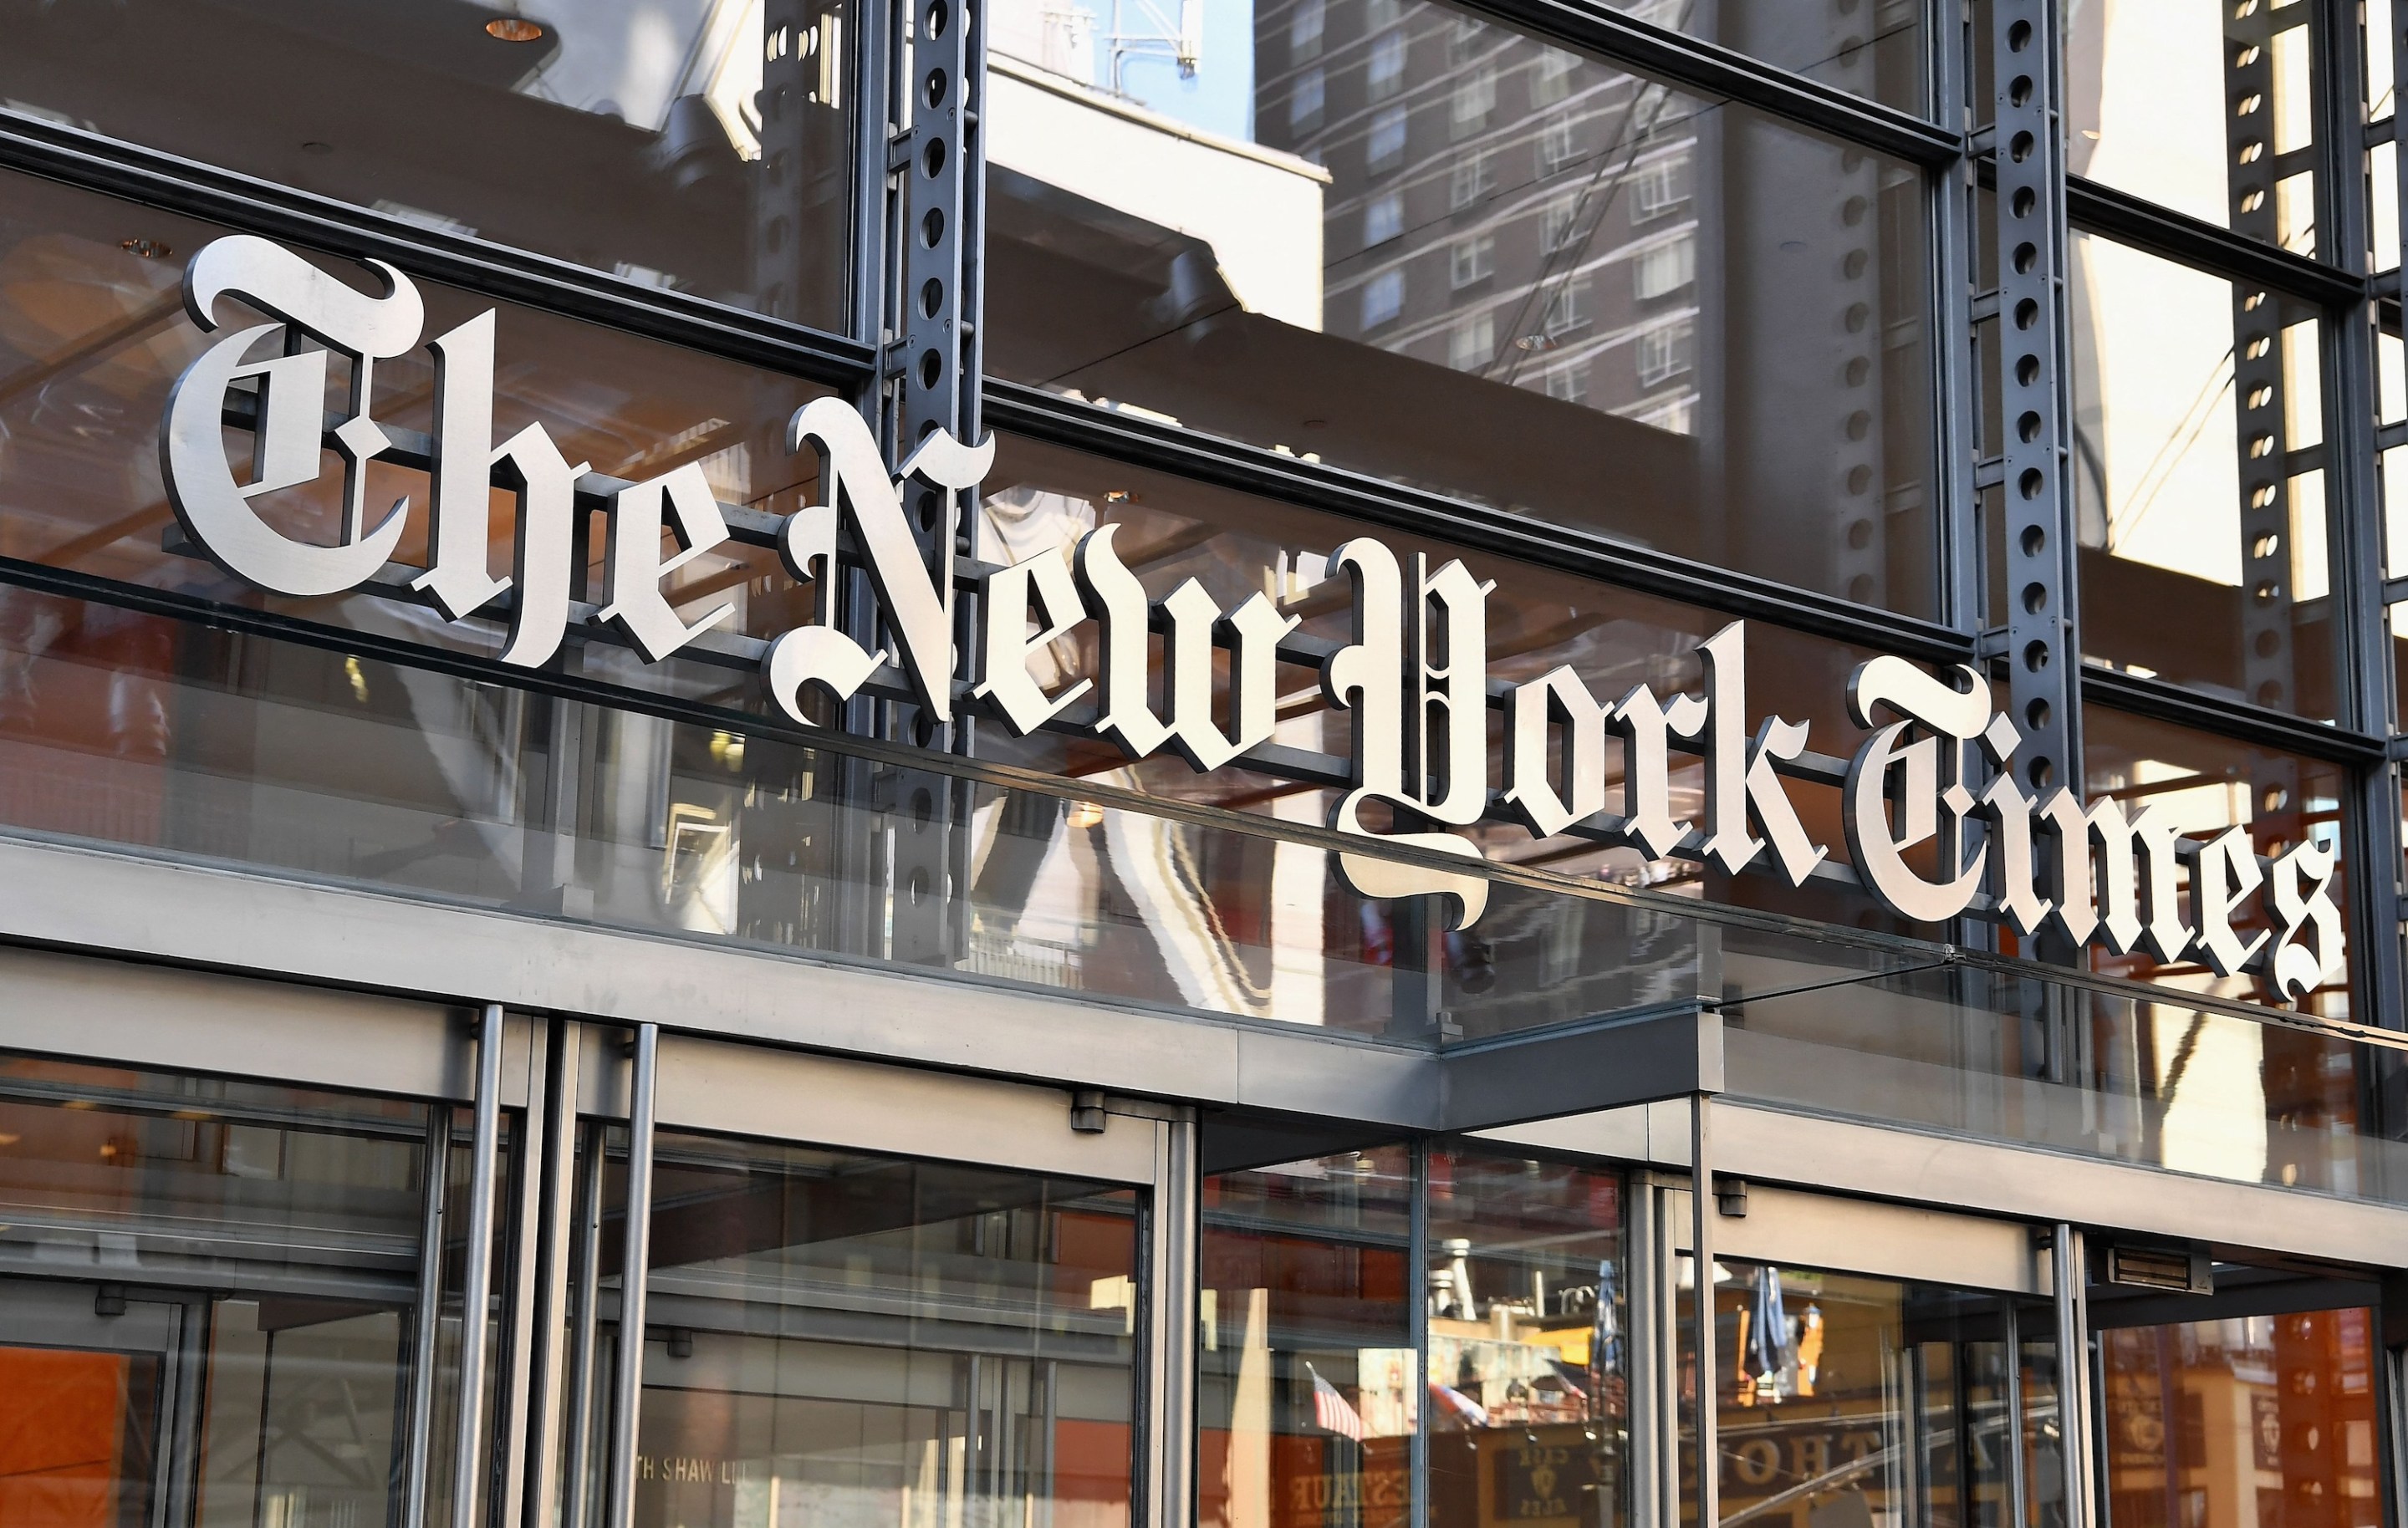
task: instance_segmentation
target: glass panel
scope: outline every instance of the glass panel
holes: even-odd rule
[[[2086,234],[2071,239],[2076,500],[2081,542],[2082,637],[2087,659],[2316,719],[2332,716],[2334,636],[2329,610],[2321,472],[2291,455],[2322,439],[2315,312],[2245,282],[2230,282]]]
[[[1388,1147],[1211,1175],[1202,1183],[1200,1276],[1205,1313],[1197,1398],[1197,1519],[1207,1528],[1400,1528],[1412,1520],[1410,1439],[1421,1414],[1422,1366],[1411,1342],[1409,1235],[1412,1169],[1407,1148]]]
[[[2091,801],[2113,796],[2128,814],[2152,807],[2169,815],[2179,833],[2201,841],[2234,826],[2245,826],[2259,856],[2272,857],[2302,841],[2316,843],[2335,858],[2334,900],[2344,904],[2348,867],[2343,863],[2342,804],[2348,793],[2346,773],[2338,765],[2093,706],[2084,713],[2086,793]],[[2122,958],[2098,952],[2094,967],[2112,974],[2227,996],[2252,996],[2251,978],[2219,978],[2196,963],[2160,964],[2138,950]],[[2349,1018],[2346,985],[2337,983],[2310,995],[2302,1008],[2334,1018]],[[2262,908],[2255,904],[2234,925],[2247,932],[2262,928]]]
[[[1928,39],[1924,16],[1926,0],[1840,0],[1828,7],[1794,5],[1776,0],[1609,0],[1608,4],[1641,20],[1698,36],[1813,79],[1908,111],[1926,111]]]
[[[301,602],[263,595],[182,545],[161,481],[157,438],[170,386],[210,340],[184,316],[179,295],[186,261],[226,229],[22,176],[0,175],[0,555],[482,655],[501,650],[498,621],[444,622],[423,606],[366,594]],[[421,281],[427,340],[488,309],[496,309],[494,441],[540,423],[567,461],[612,478],[651,478],[696,462],[721,502],[783,515],[817,492],[816,459],[786,451],[782,434],[794,408],[826,390],[736,364]],[[728,541],[678,570],[670,595],[690,621],[721,603],[736,607],[724,630],[772,636],[808,613],[808,597],[778,570],[773,550]],[[295,536],[330,540],[341,516],[343,470],[332,451],[315,480],[255,499],[272,522]],[[433,360],[425,347],[377,365],[375,420],[396,430],[426,431],[433,421]],[[379,507],[407,499],[410,520],[394,557],[414,568],[427,562],[428,481],[426,473],[377,459],[367,465],[367,498]],[[737,673],[689,659],[648,671],[623,650],[597,648],[581,666],[693,694],[743,689]],[[584,590],[600,588],[608,516],[590,520]],[[494,568],[511,564],[511,516],[496,512]],[[355,283],[367,274],[352,262],[318,261]],[[248,458],[250,436],[229,429],[230,461]]]
[[[353,1528],[397,1513],[429,1136],[451,1114],[405,1102],[29,1058],[0,1058],[0,1521],[36,1528],[141,1528],[165,1519],[169,1488],[190,1481],[192,1520],[205,1528]],[[437,1414],[449,1414],[459,1335],[456,1301],[442,1321]]]
[[[2006,1528],[2014,1521],[2012,1470],[2030,1458],[2016,1435],[2044,1418],[2053,1422],[2053,1399],[2023,1392],[2023,1428],[2018,1429],[2006,1368],[2012,1334],[2048,1321],[2047,1303],[1918,1282],[1716,1258],[1713,1278],[1720,1521],[1816,1528],[1879,1523],[1893,1528]],[[1682,1337],[1688,1369],[1695,1369],[1695,1259],[1684,1252],[1676,1260],[1686,1309]],[[1684,1485],[1684,1518],[1696,1518],[1694,1474]],[[1694,1458],[1694,1435],[1683,1447]]]
[[[1434,1528],[1492,1528],[1507,1522],[1536,1528],[1620,1528],[1630,1521],[1630,1437],[1621,1178],[1615,1173],[1436,1147],[1428,1154],[1427,1290],[1430,1522]]]
[[[420,226],[515,245],[657,286],[831,329],[844,324],[853,100],[849,50],[857,15],[847,0],[773,0],[767,4],[580,5],[522,14],[517,4],[417,0],[298,13],[241,1],[129,0],[101,8],[10,0],[0,3],[0,105],[393,214]]]
[[[2108,1528],[2186,1528],[2230,1522],[2281,1523],[2284,1528],[2373,1528],[2385,1519],[2379,1486],[2375,1313],[2368,1307],[2290,1309],[2304,1278],[2220,1264],[2213,1298],[2177,1298],[2193,1320],[2161,1323],[2167,1301],[2112,1290],[2091,1308],[2103,1387],[2100,1402]]]
[[[2318,251],[2314,227],[2313,4],[2197,6],[2189,0],[2143,0],[2139,3],[2076,6],[2067,10],[2064,58],[2068,169],[2220,226],[2306,255]]]
[[[640,1528],[784,1528],[830,1521],[942,1528],[967,1522],[1123,1528],[1130,1520],[1135,1328],[1140,1304],[1136,1192],[1027,1174],[666,1133],[657,1141],[633,1521]]]
[[[1284,0],[1258,24],[1258,83],[1241,91],[1204,71],[1193,97],[1168,84],[1155,110],[1094,91],[1068,35],[998,40],[989,104],[991,178],[987,364],[1004,378],[1906,613],[1931,614],[1935,581],[1925,190],[1914,167],[1790,128],[1743,107],[1695,98],[1428,0]],[[1822,25],[1799,6],[1736,7],[1807,33]],[[1598,463],[1612,463],[1612,493],[1598,493]]]

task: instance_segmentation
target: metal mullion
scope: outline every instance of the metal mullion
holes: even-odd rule
[[[1134,1461],[1144,1528],[1192,1528],[1196,1515],[1197,1349],[1199,1327],[1200,1176],[1197,1122],[1191,1114],[1153,1122],[1155,1137],[1154,1181],[1147,1199],[1143,1243],[1147,1264],[1140,1271],[1142,1295],[1141,1426],[1135,1434],[1142,1452]]]
[[[2092,1371],[2087,1356],[2086,1262],[2080,1231],[2061,1221],[2054,1227],[2051,1240],[2060,1443],[2064,1478],[2065,1528],[2090,1528],[2098,1502],[2093,1487],[2095,1436],[2090,1423]]]
[[[417,1528],[426,1521],[427,1488],[439,1327],[444,1220],[452,1109],[437,1104],[428,1109],[423,1159],[420,1254],[408,1369],[404,1449],[396,1516],[391,1528]]]
[[[1978,635],[1983,622],[1982,534],[1973,464],[1981,452],[1979,398],[1972,372],[1971,338],[1974,326],[1971,249],[1976,227],[1971,199],[1976,191],[1970,160],[1928,176],[1928,225],[1931,231],[1938,400],[1935,479],[1945,498],[1939,509],[1940,621],[1959,631]],[[1932,61],[1935,108],[1943,123],[1964,119],[1968,72],[1962,27],[1937,27]]]
[[[2002,1298],[2000,1302],[2004,1353],[2002,1403],[2006,1419],[2003,1454],[2008,1465],[2008,1528],[2028,1528],[2024,1403],[2019,1309],[2014,1298]],[[1959,1479],[1966,1478],[1967,1471],[1960,1464]]]
[[[353,258],[384,258],[417,276],[509,302],[839,387],[860,386],[868,377],[874,357],[854,339],[662,289],[645,286],[552,257],[418,226],[380,212],[0,109],[0,166]]]
[[[579,1123],[584,1145],[583,1172],[577,1184],[574,1235],[574,1319],[567,1345],[561,1528],[590,1528],[594,1510],[592,1455],[595,1434],[595,1358],[597,1346],[600,1237],[603,1218],[602,1189],[606,1163],[607,1125],[597,1120]]]
[[[1429,1212],[1429,1157],[1432,1147],[1428,1137],[1420,1137],[1410,1146],[1409,1255],[1405,1271],[1408,1336],[1416,1376],[1414,1394],[1426,1401],[1432,1377],[1429,1367],[1428,1277],[1430,1258]],[[1415,1424],[1408,1438],[1408,1528],[1429,1528],[1429,1418],[1425,1405],[1414,1407]],[[1535,1313],[1542,1321],[1546,1313],[1542,1308]]]
[[[2149,202],[2128,192],[2070,175],[2065,179],[2068,217],[2072,226],[2227,278],[2256,282],[2290,296],[2324,306],[2357,300],[2364,294],[2364,279],[2344,269],[2288,251]]]
[[[1718,1358],[1716,1353],[1714,1266],[1711,1223],[1715,1208],[1712,1151],[1710,1094],[1699,1092],[1690,1097],[1692,1257],[1698,1382],[1695,1386],[1698,1528],[1716,1528],[1719,1523]]]
[[[648,1023],[634,1028],[628,1098],[629,1148],[623,1227],[622,1283],[606,1462],[606,1528],[633,1528],[638,1422],[645,1342],[644,1332],[659,1046],[659,1026]]]
[[[1894,156],[1928,165],[1945,165],[1961,152],[1962,137],[1936,122],[1785,70],[1725,47],[1637,19],[1598,0],[1461,0],[1468,7],[1484,11],[1541,38],[1551,38],[1671,83],[1770,113]]]
[[[512,1433],[523,1456],[515,1476],[521,1494],[521,1511],[505,1516],[505,1526],[522,1521],[532,1528],[551,1521],[559,1492],[564,1410],[578,1404],[577,1393],[567,1388],[569,1362],[563,1333],[568,1318],[569,1265],[577,1237],[576,1211],[581,1207],[576,1176],[581,1031],[576,1023],[554,1022],[550,1028],[540,1102],[541,1133],[529,1129],[530,1143],[540,1138],[539,1169],[527,1172],[537,1190],[525,1207],[538,1231],[521,1305],[533,1345],[524,1401],[516,1413],[524,1422]]]
[[[2345,764],[2358,764],[2380,757],[2383,748],[2382,735],[2327,724],[2267,707],[2212,695],[2166,680],[2086,664],[2079,678],[2086,702],[2195,728],[2211,729],[2234,738]]]
[[[464,1235],[464,1269],[459,1371],[450,1528],[469,1528],[475,1523],[486,1440],[485,1386],[487,1364],[486,1329],[490,1304],[499,1137],[499,1099],[504,1017],[501,1004],[487,1004],[480,1018],[477,1080],[472,1116],[470,1184]]]
[[[1418,536],[1474,544],[1487,550],[1610,585],[1641,591],[1742,618],[1771,621],[1797,632],[1936,662],[1967,662],[1975,649],[1971,635],[1942,622],[1903,616],[1773,580],[1641,548],[1595,533],[1530,520],[1438,493],[1066,399],[1037,388],[988,377],[982,403],[987,424],[1072,450]]]
[[[538,1081],[522,1114],[512,1153],[511,1201],[508,1221],[509,1253],[502,1312],[502,1367],[500,1376],[497,1456],[488,1475],[493,1496],[488,1520],[506,1528],[521,1523],[525,1510],[531,1421],[540,1405],[532,1389],[538,1346],[551,1339],[538,1325],[542,1241],[546,1227],[542,1208],[549,1169],[549,1109],[557,1094],[541,1091]],[[530,1070],[532,1078],[544,1078],[551,1070],[550,1046],[558,1036],[539,1021],[532,1026],[532,1039],[540,1044],[540,1065]]]

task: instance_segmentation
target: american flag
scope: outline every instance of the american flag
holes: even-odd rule
[[[1366,1428],[1360,1415],[1340,1392],[1308,1364],[1307,1370],[1313,1382],[1314,1422],[1318,1427],[1362,1443],[1366,1435]]]

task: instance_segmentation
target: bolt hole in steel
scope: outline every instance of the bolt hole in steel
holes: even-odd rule
[[[931,887],[931,878],[925,867],[917,867],[912,870],[907,883],[907,890],[910,902],[916,907],[928,898]]]
[[[2019,478],[2018,486],[2021,496],[2027,500],[2037,499],[2044,488],[2044,475],[2037,467],[2026,469]]]
[[[924,79],[923,93],[925,105],[931,108],[939,107],[945,98],[950,81],[943,69],[930,69]]]
[[[1861,278],[1869,265],[1869,255],[1865,250],[1851,250],[1842,263],[1843,275],[1850,279]]]
[[[2028,132],[2017,132],[2010,141],[2010,158],[2016,163],[2021,163],[2028,159],[2035,146],[2034,136]]]
[[[2042,418],[2036,411],[2027,411],[2019,417],[2017,423],[2017,433],[2022,442],[2028,443],[2038,440],[2042,429]]]
[[[2270,786],[2262,793],[2263,809],[2270,813],[2283,810],[2288,805],[2288,794],[2286,788],[2279,786]]]
[[[2052,659],[2047,643],[2036,640],[2028,644],[2023,653],[2023,663],[2028,671],[2037,673],[2046,671]]]
[[[924,151],[923,160],[924,174],[930,179],[937,179],[943,171],[947,159],[946,143],[941,137],[930,141]]]
[[[2018,383],[2026,387],[2033,386],[2039,378],[2040,365],[2038,357],[2028,354],[2019,358],[2016,364],[2015,373]]]
[[[937,527],[943,502],[940,496],[933,492],[923,492],[918,498],[917,507],[921,527],[924,531],[932,531]]]
[[[2046,550],[2047,536],[2044,527],[2035,525],[2026,527],[2020,538],[2021,549],[2025,556],[2035,557],[2040,555]]]
[[[1843,375],[1847,385],[1853,387],[1864,385],[1869,378],[1870,364],[1869,358],[1859,356],[1852,359],[1847,363]]]
[[[934,40],[942,36],[950,21],[950,10],[944,0],[935,0],[925,10],[925,28],[928,38]]]
[[[2046,729],[2053,716],[2053,709],[2048,701],[2042,698],[2036,698],[2028,703],[2025,712],[2028,724],[2034,731]]]
[[[2017,246],[2013,256],[2014,270],[2020,275],[2028,275],[2035,268],[2038,255],[2037,247],[2031,243],[2025,243]]]
[[[926,827],[934,818],[934,795],[925,786],[914,790],[910,800],[910,814],[913,822],[920,827]]]
[[[1863,410],[1857,410],[1850,415],[1843,425],[1846,437],[1852,441],[1862,441],[1869,434],[1871,421],[1870,412]]]
[[[1849,226],[1856,226],[1861,222],[1869,210],[1870,204],[1867,198],[1860,196],[1850,196],[1842,205],[1842,216],[1843,223]]]
[[[2252,642],[2257,657],[2270,659],[2277,655],[2282,645],[2281,634],[2270,630],[2258,632]]]
[[[2055,782],[2054,763],[2048,757],[2033,757],[2027,769],[2027,778],[2035,790],[2045,790]]]
[[[944,215],[940,209],[931,208],[923,221],[922,236],[924,247],[932,249],[939,244],[943,236],[945,222]]]
[[[2011,106],[2019,108],[2028,105],[2033,93],[2033,81],[2029,76],[2017,76],[2009,86],[2009,99]]]
[[[2282,687],[2278,681],[2268,680],[2258,685],[2256,694],[2258,704],[2270,707],[2280,707],[2283,699]]]
[[[929,390],[935,390],[941,380],[943,374],[943,360],[940,352],[932,348],[923,352],[919,365],[919,378],[922,388]]]
[[[934,318],[941,308],[944,290],[942,282],[935,278],[929,278],[924,284],[921,293],[921,307],[924,317]]]
[[[1872,478],[1872,469],[1868,465],[1860,464],[1850,468],[1846,478],[1847,492],[1853,495],[1861,495],[1870,488]],[[1865,524],[1858,521],[1857,525]]]
[[[2011,200],[2013,215],[2018,219],[2029,218],[2037,206],[2036,193],[2029,187],[2016,189]]]
[[[2036,323],[2039,313],[2039,306],[2034,299],[2025,298],[2016,305],[2014,316],[2015,327],[2019,330],[2028,330]]]
[[[1872,526],[1870,521],[1860,519],[1849,522],[1846,533],[1847,543],[1852,550],[1862,550],[1869,547],[1872,538]]]
[[[2048,602],[2048,593],[2044,585],[2037,581],[2026,585],[2021,595],[2025,610],[2028,613],[2039,614],[2046,608]]]
[[[2006,36],[2010,51],[2021,52],[2028,46],[2032,35],[2030,24],[2028,21],[2017,21],[2011,25]]]

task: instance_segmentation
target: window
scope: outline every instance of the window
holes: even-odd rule
[[[1474,206],[1489,193],[1494,184],[1492,157],[1487,152],[1475,150],[1460,153],[1450,169],[1450,208],[1457,213]]]
[[[1636,296],[1641,300],[1661,297],[1691,283],[1695,278],[1695,244],[1690,236],[1684,234],[1641,251],[1634,265]]]
[[[1650,83],[1641,85],[1634,99],[1629,115],[1631,138],[1643,141],[1669,130],[1683,121],[1688,113],[1685,101],[1670,93],[1663,86]]]
[[[1484,369],[1493,358],[1495,351],[1495,336],[1493,315],[1484,309],[1458,320],[1449,334],[1449,364],[1459,372]]]
[[[1587,321],[1589,284],[1585,277],[1575,276],[1567,279],[1549,295],[1542,323],[1542,333],[1552,336],[1581,326]]]
[[[1639,382],[1642,388],[1653,388],[1693,370],[1695,340],[1694,320],[1685,318],[1644,331],[1637,337],[1636,363]]]
[[[1290,57],[1293,62],[1301,64],[1317,58],[1322,50],[1325,28],[1325,0],[1300,0],[1289,26]]]
[[[1490,234],[1481,234],[1458,240],[1451,247],[1450,259],[1451,285],[1458,290],[1488,278],[1494,271],[1495,237]]]
[[[1689,152],[1684,150],[1639,165],[1633,175],[1634,221],[1645,221],[1659,217],[1690,201],[1691,164]]]
[[[1403,0],[1365,0],[1365,30],[1366,36],[1399,24],[1403,18]]]
[[[1400,192],[1389,191],[1372,198],[1365,205],[1362,241],[1365,248],[1370,248],[1400,236],[1403,225],[1403,199]]]
[[[1402,89],[1406,71],[1407,45],[1405,35],[1399,30],[1391,30],[1381,35],[1372,43],[1367,71],[1367,89],[1369,99],[1376,101],[1385,99]]]
[[[1541,378],[1541,390],[1549,397],[1567,402],[1579,403],[1586,396],[1589,367],[1585,361],[1565,364],[1547,371]]]
[[[1325,102],[1325,81],[1322,70],[1316,67],[1298,76],[1288,103],[1289,128],[1293,135],[1301,136],[1317,131],[1322,123]]]
[[[1542,207],[1541,218],[1541,242],[1542,253],[1555,253],[1573,241],[1581,211],[1581,198],[1576,193],[1556,197]]]
[[[1450,111],[1451,136],[1460,141],[1485,128],[1496,107],[1496,78],[1493,70],[1484,68],[1457,79],[1453,90]]]
[[[1572,164],[1579,158],[1573,121],[1567,117],[1547,121],[1541,128],[1536,141],[1537,173],[1540,178],[1552,177]]]
[[[1362,291],[1362,328],[1367,331],[1395,321],[1401,312],[1404,296],[1404,273],[1400,268],[1379,272],[1366,283]]]
[[[1451,67],[1460,68],[1477,57],[1482,48],[1485,31],[1484,23],[1474,18],[1459,17],[1455,20],[1449,37],[1448,61]]]
[[[1382,174],[1396,170],[1403,162],[1407,147],[1407,114],[1404,106],[1398,104],[1383,107],[1374,113],[1367,136],[1367,167],[1370,174]]]
[[[1580,61],[1578,55],[1551,46],[1541,50],[1533,72],[1530,90],[1532,106],[1542,107],[1559,103],[1570,93],[1572,76]]]

